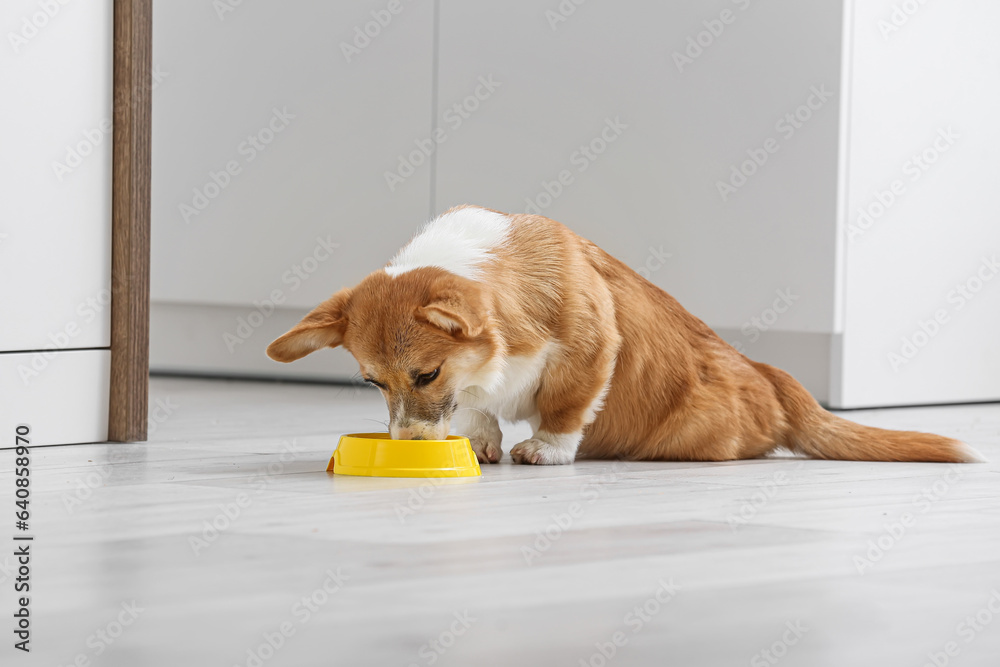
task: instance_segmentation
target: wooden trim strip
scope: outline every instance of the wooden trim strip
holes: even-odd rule
[[[147,434],[149,335],[150,199],[151,177],[152,9],[152,0],[114,0],[113,104],[112,231],[111,378],[109,425],[109,441],[145,441]]]

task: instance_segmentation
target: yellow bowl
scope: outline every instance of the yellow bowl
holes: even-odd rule
[[[343,434],[326,470],[337,474],[376,477],[472,477],[481,475],[480,466],[467,438],[450,434],[445,440],[392,440],[388,433]]]

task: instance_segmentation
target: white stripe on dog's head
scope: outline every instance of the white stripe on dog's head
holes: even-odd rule
[[[384,270],[389,276],[394,277],[411,270],[423,267],[437,267],[462,277],[474,280],[480,277],[483,263],[487,261],[494,249],[506,242],[511,224],[510,218],[506,215],[478,207],[469,206],[450,210],[432,221],[398,253]]]

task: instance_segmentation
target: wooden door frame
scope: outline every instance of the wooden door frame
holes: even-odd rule
[[[112,441],[143,441],[147,436],[149,345],[150,192],[151,188],[152,4],[152,0],[113,0],[114,23],[113,36],[112,263],[111,362],[108,439]]]

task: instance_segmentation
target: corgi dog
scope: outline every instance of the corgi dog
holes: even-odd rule
[[[392,439],[441,439],[452,429],[468,437],[480,462],[498,463],[502,455],[500,420],[529,422],[534,434],[509,450],[514,463],[566,464],[580,458],[643,460],[723,461],[761,457],[780,447],[816,458],[875,461],[980,462],[979,453],[962,442],[937,435],[879,429],[855,424],[826,412],[788,373],[744,357],[665,292],[619,261],[559,223],[539,215],[510,215],[475,206],[458,206],[434,219],[384,267],[365,277],[357,286],[340,290],[267,347],[273,360],[291,362],[322,348],[344,347],[357,359],[363,379],[380,390],[388,406]]]

